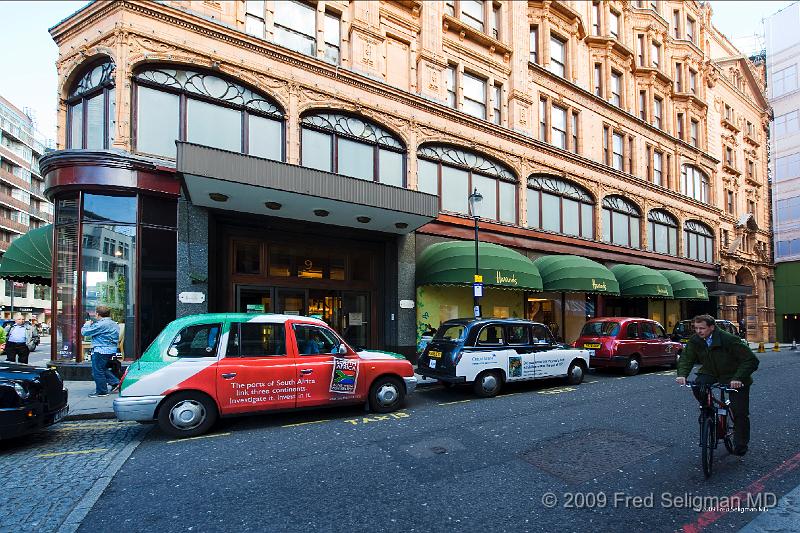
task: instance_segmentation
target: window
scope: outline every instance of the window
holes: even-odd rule
[[[465,72],[463,74],[463,95],[464,99],[463,106],[463,111],[468,114],[486,120],[486,96],[487,84],[486,80]]]
[[[612,10],[608,12],[610,16],[609,23],[609,30],[610,34],[613,38],[618,39],[620,31],[620,14]]]
[[[594,68],[594,93],[596,96],[603,97],[603,86],[602,77],[603,67],[601,63],[595,63]]]
[[[626,337],[629,339],[639,339],[639,323],[635,322],[628,323],[626,330]]]
[[[544,96],[540,98],[539,113],[539,135],[541,141],[546,142],[562,149],[578,153],[578,129],[579,125],[578,116],[578,112],[570,108],[564,108],[558,105],[551,104],[548,98]]]
[[[676,133],[678,138],[685,141],[684,118],[684,113],[677,113],[677,118],[676,123],[677,131]]]
[[[747,122],[746,120],[746,134],[753,138],[755,138],[755,128],[753,123],[748,120]]]
[[[728,122],[732,122],[733,120],[733,112],[731,106],[725,103],[724,108],[724,119],[728,121]]]
[[[626,199],[619,196],[608,196],[603,199],[602,219],[603,235],[603,241],[632,248],[640,248],[640,229],[641,215],[637,207]]]
[[[221,329],[221,324],[217,323],[215,324],[201,324],[189,326],[182,329],[173,340],[168,349],[167,354],[172,357],[216,357]]]
[[[539,136],[541,141],[547,142],[548,128],[548,121],[547,112],[548,102],[546,98],[541,98],[539,108]]]
[[[507,339],[508,345],[526,345],[530,343],[529,334],[529,326],[520,325],[518,326],[506,326]]]
[[[247,323],[232,323],[229,335],[226,357],[250,357],[283,356],[287,355],[284,324],[277,324],[245,322]]]
[[[570,149],[572,152],[578,154],[579,150],[578,140],[579,136],[578,130],[579,126],[578,113],[579,112],[573,111],[571,115],[571,135],[572,141]]]
[[[301,121],[301,165],[337,173],[370,181],[376,181],[400,187],[404,186],[405,178],[405,147],[398,138],[378,125],[354,116],[323,112],[302,116]]]
[[[647,119],[647,90],[640,90],[639,95],[639,118],[644,121],[648,120]]]
[[[6,278],[5,283],[5,296],[10,298],[11,296],[12,285],[13,285],[14,298],[26,298],[28,285],[26,283],[18,282],[14,282]]]
[[[499,40],[501,36],[501,6],[492,4],[492,9],[491,32],[492,37]]]
[[[137,97],[135,146],[137,151],[172,158],[176,155],[176,139],[282,161],[284,156],[283,112],[272,100],[243,86],[216,76],[197,71],[159,68],[142,70],[134,76]]]
[[[748,178],[755,179],[755,164],[753,161],[748,159],[746,162],[746,175]]]
[[[457,106],[457,101],[456,84],[457,74],[455,65],[448,65],[446,72],[446,86],[448,97],[448,106],[456,110]]]
[[[686,25],[686,39],[690,41],[694,42],[695,38],[695,20],[687,16]]]
[[[645,36],[640,33],[637,37],[637,65],[644,66],[645,63],[644,58],[645,40]]]
[[[567,235],[572,235],[590,239],[594,239],[594,200],[588,191],[577,185],[559,178],[545,175],[537,175],[528,179],[527,203],[528,213],[528,226]]]
[[[663,153],[658,151],[653,151],[652,181],[655,185],[662,186],[664,185],[663,174]]]
[[[247,0],[245,3],[245,32],[260,38],[265,38],[265,4],[264,0]]]
[[[698,140],[699,130],[699,126],[698,121],[692,119],[690,122],[690,144],[695,147],[699,147]]]
[[[714,261],[713,254],[714,243],[713,232],[704,224],[697,221],[687,220],[684,225],[684,256],[688,259],[710,263]]]
[[[726,212],[730,214],[735,214],[735,201],[734,192],[730,190],[726,190]]]
[[[551,144],[562,149],[567,149],[567,110],[553,104],[551,112]]]
[[[538,26],[530,26],[530,52],[529,61],[536,64],[539,64],[539,35]]]
[[[295,1],[277,2],[274,17],[274,28],[275,42],[280,45],[310,56],[316,56],[316,9],[304,3]]]
[[[674,79],[675,87],[675,92],[679,93],[683,92],[683,68],[682,63],[675,63],[675,81]]]
[[[800,196],[794,196],[796,197],[785,199],[777,200],[776,215],[778,223],[784,223],[796,220],[800,220]]]
[[[297,324],[293,326],[298,349],[298,354],[302,355],[335,354],[338,347],[341,343],[337,337],[329,329],[319,326]]]
[[[86,72],[75,81],[66,101],[68,112],[68,120],[66,146],[72,149],[107,149],[113,145],[116,123],[115,87],[114,83],[115,65],[110,59],[89,68]]]
[[[326,12],[324,16],[324,29],[325,57],[326,61],[337,65],[340,63],[341,23],[339,15],[334,13]]]
[[[797,109],[788,113],[775,117],[774,122],[774,135],[777,137],[788,136],[800,132],[800,113]],[[751,138],[755,135],[751,133]]]
[[[721,244],[723,248],[727,249],[730,244],[729,230],[725,229],[721,229],[721,236],[722,242]]]
[[[650,59],[652,67],[658,69],[660,65],[661,51],[661,45],[655,42],[651,42],[651,57]]]
[[[501,117],[502,95],[502,85],[495,84],[493,88],[493,123],[500,125],[501,123]]]
[[[461,20],[466,24],[482,32],[484,31],[484,2],[481,0],[462,0],[459,2],[461,9]]]
[[[664,211],[658,210],[651,210],[648,214],[648,241],[649,249],[655,252],[673,255],[677,255],[677,230],[678,226],[677,222],[671,215]]]
[[[477,345],[502,345],[504,336],[503,330],[503,326],[498,324],[485,326],[479,333],[477,340]]]
[[[446,0],[445,3],[445,13],[451,16],[455,16],[455,0]]]
[[[592,6],[592,35],[596,36],[600,36],[601,34],[600,17],[601,19],[601,7],[599,1],[593,1]]]
[[[792,65],[788,67],[774,73],[773,73],[771,82],[772,88],[772,97],[775,98],[783,95],[797,89],[797,65]]]
[[[775,179],[780,180],[792,178],[800,176],[800,152],[776,158],[776,174]]]
[[[662,130],[662,116],[663,102],[662,98],[656,96],[654,98],[653,121],[653,125],[658,128]]]
[[[693,94],[697,94],[697,73],[694,69],[689,69],[689,92]]]
[[[613,132],[612,135],[612,150],[613,148],[611,166],[616,169],[621,171],[624,170],[624,138],[621,133]]]
[[[476,188],[483,196],[483,201],[479,203],[477,215],[482,218],[511,223],[517,223],[517,198],[516,189],[517,179],[504,165],[484,157],[477,153],[446,145],[429,145],[419,147],[417,154],[420,191],[439,195],[441,210],[465,214],[469,214],[467,197]]]
[[[621,95],[622,91],[622,74],[618,72],[612,70],[611,77],[611,103],[619,107],[623,106],[622,105],[622,99]]]
[[[725,149],[725,164],[732,168],[735,168],[734,153],[732,148],[726,146]]]
[[[691,165],[683,165],[681,176],[681,193],[694,199],[705,203],[709,203],[709,179],[705,174],[695,167]]]
[[[756,215],[756,202],[753,200],[748,200],[748,213],[752,215]]]
[[[551,34],[550,41],[550,61],[549,70],[556,75],[563,77],[565,76],[566,56],[566,41],[556,36]]]
[[[680,39],[680,22],[681,18],[679,10],[673,10],[673,34],[676,39]]]

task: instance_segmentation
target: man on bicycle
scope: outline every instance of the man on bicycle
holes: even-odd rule
[[[678,365],[676,383],[684,385],[694,365],[698,363],[702,365],[698,371],[695,382],[702,385],[717,383],[729,384],[730,387],[738,391],[729,395],[734,424],[734,453],[741,456],[747,452],[750,435],[749,410],[749,393],[752,382],[751,374],[759,367],[759,360],[743,340],[721,329],[715,328],[715,319],[709,315],[700,315],[693,318],[694,334],[689,340],[681,355]],[[696,398],[702,403],[698,387],[694,386],[693,391]]]

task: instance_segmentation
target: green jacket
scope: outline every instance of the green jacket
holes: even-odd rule
[[[727,383],[735,379],[746,385],[752,384],[751,374],[759,367],[759,360],[748,346],[741,338],[715,327],[712,337],[712,345],[708,347],[705,340],[695,334],[690,338],[682,352],[677,369],[677,375],[681,377],[688,377],[695,364],[702,364],[697,374],[706,374],[716,377],[720,383]]]

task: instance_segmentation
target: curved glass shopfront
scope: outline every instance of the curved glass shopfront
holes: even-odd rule
[[[107,305],[111,311],[111,318],[119,324],[121,333],[119,352],[127,359],[135,358],[175,316],[177,219],[177,203],[175,199],[139,194],[82,192],[59,195],[55,200],[54,333],[56,359],[81,361],[86,359],[91,350],[91,340],[80,337],[80,328],[98,305]]]

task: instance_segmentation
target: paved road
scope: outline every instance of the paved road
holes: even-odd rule
[[[128,530],[163,532],[180,531],[373,531],[380,528],[409,531],[458,531],[468,529],[531,531],[677,531],[736,531],[760,515],[746,499],[748,492],[768,505],[800,485],[800,442],[795,408],[800,404],[800,355],[794,352],[764,354],[752,395],[753,435],[750,453],[742,459],[720,451],[713,479],[703,479],[697,447],[696,408],[688,390],[675,386],[672,372],[657,370],[628,379],[612,374],[592,375],[582,386],[566,387],[556,382],[515,385],[496,399],[477,400],[466,390],[431,389],[414,395],[403,412],[377,417],[355,407],[236,419],[222,423],[210,437],[175,442],[154,429],[126,462],[82,524],[80,531],[93,532]],[[741,509],[729,513],[709,509],[726,497],[742,499]]]

